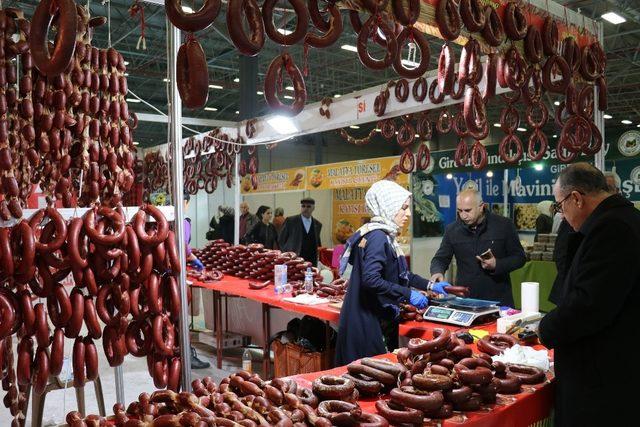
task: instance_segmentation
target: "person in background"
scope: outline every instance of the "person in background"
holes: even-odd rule
[[[216,238],[221,239],[230,244],[234,244],[234,208],[227,206],[219,206],[218,210],[220,216],[218,225],[216,229]]]
[[[604,172],[604,174],[607,184],[609,191],[609,193],[614,194],[621,194],[621,179],[615,171],[615,166],[613,170]]]
[[[553,222],[551,207],[553,202],[546,200],[538,203],[537,207],[539,214],[536,220],[535,228],[536,232],[534,238],[534,242],[537,242],[539,234],[547,234],[551,233]]]
[[[509,273],[523,266],[526,261],[526,257],[513,222],[509,219],[489,212],[478,190],[468,189],[459,193],[456,199],[457,220],[446,227],[441,244],[431,262],[431,280],[436,282],[444,280],[444,274],[449,267],[452,257],[455,256],[458,269],[456,281],[456,285],[470,287],[470,297],[474,298],[499,301],[501,305],[513,306],[513,299]],[[490,250],[485,258],[478,256]]]
[[[184,195],[184,208],[185,216],[183,224],[184,224],[185,251],[187,264],[189,264],[197,270],[200,271],[204,269],[204,265],[202,263],[193,253],[190,245],[191,239],[191,219],[186,216],[190,200],[190,195],[185,192]],[[192,345],[191,350],[191,365],[193,369],[205,369],[210,367],[210,363],[202,360],[198,358],[196,349]],[[192,304],[199,306],[200,298],[196,298],[195,292],[194,292]]]
[[[637,385],[640,381],[640,373],[636,368],[635,358],[622,343],[640,342],[640,330],[637,326],[637,315],[640,310],[640,213],[623,195],[611,194],[603,174],[593,166],[586,163],[574,163],[560,173],[554,187],[555,209],[562,214],[575,233],[571,235],[567,251],[568,270],[560,303],[541,320],[539,327],[539,339],[548,348],[554,350],[555,377],[555,424],[559,426],[592,426],[609,425],[613,413],[618,420],[633,420],[636,416]],[[611,375],[603,361],[612,361],[620,375]]]
[[[239,232],[240,243],[245,243],[245,236],[248,231],[250,231],[259,220],[256,215],[251,214],[249,210],[249,206],[247,202],[243,202],[239,204],[240,209]]]
[[[361,358],[390,352],[398,347],[398,320],[400,312],[399,304],[407,302],[421,309],[427,306],[428,300],[426,296],[411,288],[446,293],[443,289],[447,282],[433,283],[426,279],[410,272],[403,252],[395,237],[411,217],[411,193],[396,183],[388,180],[382,180],[373,184],[365,196],[366,205],[373,215],[370,222],[360,227],[347,241],[345,251],[340,263],[340,275],[344,274],[348,264],[352,266],[349,281],[349,289],[345,297],[340,317],[336,350],[336,366],[342,366]]]
[[[344,239],[344,238],[340,238],[338,246],[337,244],[333,249],[332,255],[331,268],[339,268],[340,262],[340,260],[344,252],[345,248],[345,244],[347,240]]]
[[[281,232],[279,236],[279,243],[282,251],[292,251],[313,264],[313,266],[317,266],[318,256],[318,248],[321,244],[320,234],[323,224],[311,216],[315,208],[315,200],[311,198],[305,198],[301,200],[301,214],[288,217],[285,221]]]
[[[272,222],[278,234],[280,233],[284,224],[285,219],[284,215],[284,211],[282,207],[276,207],[274,213],[274,217]]]
[[[247,243],[258,243],[263,244],[266,249],[278,249],[278,236],[275,228],[271,221],[273,213],[270,207],[262,205],[258,208],[257,215],[260,221],[246,234],[245,238]]]

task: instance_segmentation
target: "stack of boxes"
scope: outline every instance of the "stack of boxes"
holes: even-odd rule
[[[557,234],[538,234],[538,241],[534,243],[532,247],[528,247],[526,251],[527,259],[530,260],[553,261],[553,255]]]

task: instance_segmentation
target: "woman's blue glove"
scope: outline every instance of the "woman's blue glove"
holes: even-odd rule
[[[191,263],[194,268],[199,271],[201,271],[204,269],[204,265],[203,264],[200,260],[196,258]]]
[[[419,309],[422,309],[426,307],[428,303],[428,299],[426,296],[419,292],[414,290],[411,290],[410,299],[410,304],[414,306]]]
[[[446,295],[448,294],[444,288],[447,286],[450,286],[450,283],[442,281],[438,282],[434,282],[431,286],[430,290],[437,293],[441,294]]]

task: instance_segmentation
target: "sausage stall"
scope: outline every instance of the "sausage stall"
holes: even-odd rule
[[[62,367],[64,354],[70,354],[74,386],[79,394],[87,381],[97,380],[99,339],[110,366],[116,368],[117,402],[110,414],[89,415],[73,410],[65,419],[70,427],[102,424],[151,426],[206,425],[352,425],[428,424],[442,419],[445,424],[494,425],[506,422],[521,426],[543,421],[550,417],[554,370],[499,360],[520,342],[511,335],[497,333],[495,324],[473,326],[485,332],[471,344],[464,341],[463,330],[425,321],[409,321],[400,331],[410,339],[396,353],[366,358],[335,370],[290,378],[270,379],[267,355],[264,377],[240,370],[217,383],[210,378],[192,380],[188,319],[188,299],[183,194],[212,193],[223,184],[234,190],[236,213],[239,209],[241,182],[258,188],[258,151],[299,136],[339,129],[349,145],[362,146],[379,136],[399,146],[398,173],[427,171],[431,163],[431,141],[452,132],[456,137],[454,164],[482,171],[490,160],[486,144],[496,142],[499,158],[510,165],[542,159],[551,147],[544,129],[551,118],[560,127],[554,154],[562,163],[591,158],[599,168],[604,168],[603,113],[607,105],[602,25],[548,0],[533,0],[525,4],[504,0],[485,5],[478,0],[340,1],[319,5],[317,1],[288,0],[297,22],[281,32],[273,17],[281,9],[276,1],[234,0],[206,0],[198,11],[184,8],[179,0],[135,2],[130,15],[138,14],[141,2],[164,6],[167,21],[168,163],[153,173],[170,178],[173,215],[139,199],[124,209],[123,198],[134,186],[135,150],[132,135],[138,117],[129,110],[125,59],[111,43],[111,2],[108,17],[91,16],[91,8],[69,0],[42,0],[29,17],[17,6],[0,10],[0,164],[2,172],[0,247],[0,358],[5,406],[10,409],[13,425],[24,425],[30,397],[35,404]],[[208,58],[200,43],[207,28],[226,18],[229,41],[243,57],[253,57],[263,50],[266,38],[282,47],[265,71],[263,93],[270,113],[183,139],[182,108],[203,109],[209,92]],[[221,331],[220,291],[261,301],[265,335],[269,335],[269,305],[334,321],[339,314],[337,307],[300,307],[273,293],[274,265],[291,265],[293,294],[302,294],[300,283],[307,267],[296,254],[212,242],[204,274],[212,283],[195,283],[213,290],[218,345]],[[329,48],[342,36],[344,10],[357,36],[357,57],[368,70],[393,69],[400,78],[357,92],[308,104],[303,62],[309,47]],[[145,359],[155,388],[134,398],[125,395],[122,366],[127,355]],[[345,279],[323,284],[314,270],[314,295],[338,300],[349,290]],[[36,212],[25,210],[36,183],[50,199]],[[491,135],[487,104],[500,103],[500,136]],[[442,42],[436,69],[429,71],[429,36]],[[92,46],[92,36],[106,23],[109,27],[108,47]],[[353,137],[346,128],[377,122],[366,137]],[[525,145],[516,132],[524,120],[531,129]],[[402,307],[406,320],[423,315],[407,304]],[[283,96],[282,79],[291,80],[291,95]],[[293,49],[303,43],[305,54],[301,62]],[[404,60],[402,50],[410,42],[411,60]],[[553,115],[546,104],[559,102]],[[295,130],[283,129],[283,117]],[[59,213],[56,203],[70,210]]]

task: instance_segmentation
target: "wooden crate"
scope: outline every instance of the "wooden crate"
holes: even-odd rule
[[[296,344],[292,343],[283,344],[278,341],[274,341],[272,345],[272,349],[274,353],[274,376],[279,377],[315,372],[330,369],[333,365],[334,352],[332,348],[323,352],[311,352]]]

